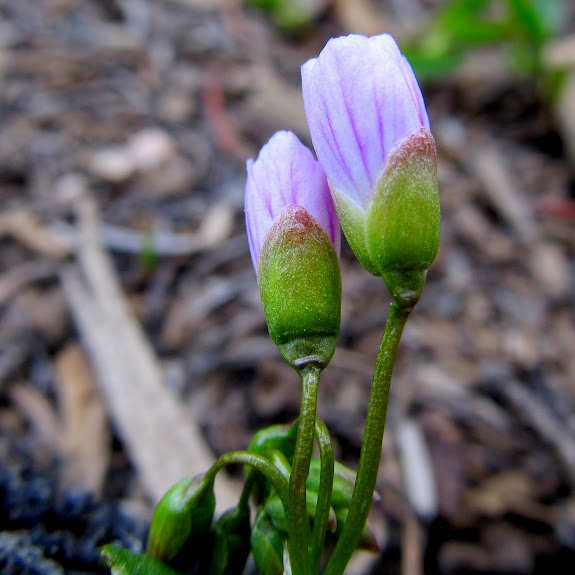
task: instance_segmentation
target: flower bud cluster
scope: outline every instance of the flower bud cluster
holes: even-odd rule
[[[319,163],[292,133],[278,132],[262,150],[257,161],[247,160],[246,221],[251,253],[259,284],[270,335],[288,362],[297,369],[313,360],[322,367],[330,360],[339,328],[340,282],[338,265],[340,221],[349,244],[363,266],[374,275],[381,276],[399,307],[409,312],[421,297],[427,272],[439,249],[440,218],[436,151],[423,98],[412,69],[391,36],[384,34],[370,38],[356,34],[330,40],[318,57],[302,65],[303,98],[312,140]]]

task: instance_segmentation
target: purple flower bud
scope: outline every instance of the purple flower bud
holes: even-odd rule
[[[338,257],[340,242],[339,220],[330,193],[325,174],[308,149],[302,145],[292,132],[277,132],[261,151],[256,161],[248,160],[245,204],[246,220],[250,249],[259,284],[261,297],[271,339],[276,343],[287,362],[299,372],[311,363],[323,369],[328,364],[333,354],[340,325],[341,299],[341,282]]]
[[[409,62],[401,53],[393,37],[387,34],[370,37],[354,34],[329,40],[318,58],[307,61],[302,67],[303,93],[305,108],[315,150],[332,186],[366,209],[378,179],[394,146],[422,126],[429,129],[429,122],[422,95]]]
[[[280,131],[275,134],[261,150],[256,161],[249,159],[246,164],[248,176],[246,185],[245,202],[246,224],[252,261],[257,275],[260,254],[265,240],[274,222],[288,206],[299,206],[305,208],[327,234],[339,255],[340,243],[340,225],[324,172],[311,153],[292,132]]]
[[[435,143],[429,129],[429,121],[421,92],[411,67],[389,34],[370,37],[351,35],[330,40],[317,58],[309,60],[302,67],[303,98],[312,139],[319,161],[326,173],[344,232],[355,254],[368,271],[383,278],[395,297],[415,299],[411,295],[421,291],[427,269],[436,255],[439,243],[440,218]],[[396,272],[403,276],[405,271],[418,278],[402,286]],[[388,280],[390,272],[394,274],[393,282]]]

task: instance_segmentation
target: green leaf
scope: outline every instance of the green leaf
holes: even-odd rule
[[[252,530],[250,539],[252,552],[256,566],[260,575],[283,575],[283,553],[285,540],[281,533],[275,528],[267,515],[260,510]]]
[[[110,567],[112,575],[181,575],[159,561],[151,558],[143,554],[138,554],[126,549],[110,545],[105,545],[100,551],[103,562]]]
[[[356,475],[354,471],[348,468],[336,460],[334,466],[333,488],[332,492],[331,505],[335,510],[344,507],[349,507],[354,488],[355,479]],[[317,493],[320,487],[321,469],[321,463],[319,459],[315,458],[311,461],[309,473],[306,483],[307,490]]]
[[[157,268],[158,258],[154,235],[151,231],[145,233],[142,239],[140,255],[139,253],[140,264],[146,273],[151,273]]]
[[[436,25],[450,38],[453,43],[465,46],[469,46],[495,43],[505,39],[507,32],[504,21],[495,19],[490,16],[487,9],[490,3],[486,0],[457,0],[446,5],[444,9],[435,17]]]
[[[247,0],[248,4],[255,8],[265,12],[273,12],[281,5],[283,0]]]
[[[276,449],[283,453],[290,464],[293,459],[295,448],[295,443],[297,432],[297,424],[290,425],[278,424],[260,430],[255,433],[248,447],[248,451],[262,455],[271,449]]]
[[[509,47],[506,54],[510,67],[519,77],[531,77],[536,75],[539,71],[541,67],[540,52],[533,45],[522,43]]]
[[[210,566],[210,575],[242,575],[245,565],[251,550],[250,542],[251,532],[249,507],[242,509],[238,507],[229,510],[221,516],[214,526],[215,540]]]
[[[510,25],[514,28],[521,38],[539,44],[557,33],[561,25],[564,9],[562,0],[508,0],[508,5],[510,21]]]
[[[447,51],[437,54],[431,54],[428,50],[420,49],[422,50],[406,48],[404,53],[412,66],[416,76],[420,82],[437,80],[449,76],[462,63],[465,52],[463,50],[455,51]]]
[[[551,37],[559,33],[564,22],[565,14],[565,4],[564,0],[533,0],[536,9],[539,14],[540,18],[547,33],[547,37]]]

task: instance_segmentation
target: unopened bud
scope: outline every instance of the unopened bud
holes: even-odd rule
[[[330,238],[306,209],[298,206],[288,206],[272,225],[261,252],[259,264],[259,278],[260,290],[270,336],[288,363],[298,371],[310,364],[324,368],[329,362],[334,352],[340,325],[341,291],[341,282],[338,258]]]
[[[184,479],[172,487],[162,498],[156,507],[149,530],[146,552],[149,556],[162,561],[168,561],[174,557],[191,536],[209,533],[215,508],[215,498],[212,487],[204,482],[204,475],[196,477]]]
[[[215,539],[210,568],[210,575],[242,575],[246,562],[250,552],[250,539],[251,533],[249,507],[242,508],[238,507],[227,511],[221,516],[214,526]]]

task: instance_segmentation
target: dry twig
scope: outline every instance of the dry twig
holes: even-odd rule
[[[71,310],[98,375],[114,422],[140,475],[143,484],[153,500],[158,500],[168,488],[184,477],[197,475],[211,466],[214,458],[195,424],[190,419],[190,415],[165,386],[162,371],[148,341],[127,307],[110,262],[98,239],[98,216],[94,201],[86,196],[79,201],[79,212],[83,240],[78,254],[79,264],[71,265],[62,274],[62,282]],[[218,488],[218,506],[220,510],[234,504],[237,496],[236,485],[223,477]]]

